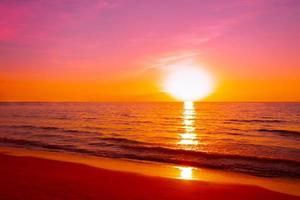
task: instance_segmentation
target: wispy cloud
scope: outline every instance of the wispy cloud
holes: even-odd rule
[[[178,52],[178,53],[166,56],[161,58],[157,60],[146,68],[144,69],[147,70],[160,70],[164,71],[165,70],[169,70],[173,69],[177,67],[187,66],[194,65],[198,56],[199,56],[199,53],[195,52]]]

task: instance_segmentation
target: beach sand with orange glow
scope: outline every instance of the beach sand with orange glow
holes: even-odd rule
[[[58,160],[53,160],[48,156],[52,154],[47,152],[45,158],[38,158],[35,153],[32,157],[21,155],[8,155],[2,150],[0,157],[0,169],[1,173],[0,184],[0,195],[2,199],[200,199],[286,199],[300,199],[300,197],[276,192],[255,186],[238,184],[226,184],[193,180],[183,180],[160,177],[146,176],[141,174],[115,170],[103,169],[78,163],[70,162],[66,162]],[[188,176],[188,170],[183,170],[182,173]],[[119,168],[122,168],[124,163],[120,162]],[[115,166],[116,163],[110,163]],[[124,165],[125,168],[130,166]]]

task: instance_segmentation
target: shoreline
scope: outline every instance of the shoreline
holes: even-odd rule
[[[0,193],[2,198],[7,199],[103,199],[200,199],[221,199],[259,199],[264,198],[278,200],[293,200],[300,199],[299,197],[271,191],[257,186],[230,184],[223,184],[198,181],[187,181],[157,177],[145,176],[132,173],[96,168],[81,164],[30,157],[20,156],[15,156],[0,154],[0,158],[1,164],[0,169],[2,173],[0,181],[1,190]]]
[[[56,166],[58,168],[65,165],[71,166],[70,169],[84,168],[88,167],[96,171],[105,171],[108,175],[117,173],[126,174],[126,176],[133,177],[138,176],[144,179],[159,179],[160,181],[167,180],[173,184],[178,181],[182,183],[196,185],[200,190],[204,189],[200,187],[201,183],[212,185],[211,189],[221,185],[221,186],[242,188],[247,187],[246,191],[251,190],[254,188],[259,188],[258,195],[262,195],[266,192],[267,194],[271,193],[285,195],[289,198],[292,194],[291,198],[300,199],[300,192],[296,189],[300,187],[300,181],[277,179],[263,178],[229,172],[225,172],[217,170],[199,169],[189,167],[169,165],[146,162],[137,162],[129,160],[120,159],[102,158],[68,153],[52,152],[47,152],[41,151],[7,147],[0,147],[0,159],[7,156],[11,158],[7,160],[18,160],[32,166],[33,170],[25,172],[29,174],[34,174],[35,164],[40,162]],[[6,162],[12,162],[10,161],[1,162],[1,168],[6,167],[8,165],[16,171],[21,170],[16,166]],[[25,181],[20,178],[21,182]],[[115,177],[116,181],[119,179]],[[177,179],[184,179],[182,180],[175,180]],[[142,180],[147,182],[149,180]],[[20,165],[24,165],[21,162]]]

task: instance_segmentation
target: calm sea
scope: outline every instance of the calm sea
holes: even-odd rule
[[[300,178],[300,103],[197,103],[193,105],[180,103],[0,103],[0,146],[10,146],[49,151],[70,152],[105,157],[141,160],[226,170],[240,172],[258,176],[279,177],[289,177]]]

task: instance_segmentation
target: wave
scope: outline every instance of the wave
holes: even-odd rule
[[[86,117],[82,119],[86,120],[96,120],[98,118],[94,117]]]
[[[231,120],[227,120],[224,122],[229,122],[244,123],[282,123],[286,121],[274,119],[248,119],[250,120],[246,119],[229,119]]]
[[[37,129],[52,130],[61,130],[61,128],[55,127],[41,126],[25,125],[9,125],[5,126],[6,125],[0,127],[3,128],[17,128],[17,129],[19,128],[24,129],[22,128],[29,129]]]
[[[274,129],[259,129],[256,131],[262,132],[266,132],[279,134],[285,136],[287,136],[300,137],[300,132],[298,131],[290,130]]]
[[[122,146],[123,148],[132,149],[142,152],[140,151],[162,153],[169,155],[187,156],[191,156],[196,158],[217,159],[223,159],[240,160],[244,160],[249,161],[249,160],[257,162],[268,163],[274,163],[272,162],[281,163],[287,163],[300,165],[300,162],[292,160],[279,159],[262,157],[246,156],[243,155],[225,154],[210,153],[198,151],[193,151],[181,149],[174,149],[162,147],[154,147],[134,146]]]
[[[172,149],[163,147],[151,146],[153,147],[148,146],[142,142],[120,138],[99,138],[98,142],[89,143],[88,145],[99,147],[100,148],[92,148],[73,145],[51,144],[40,141],[33,141],[22,139],[4,138],[0,138],[0,143],[19,145],[29,147],[41,148],[51,150],[72,152],[97,156],[116,158],[132,159],[135,160],[151,161],[163,163],[169,163],[179,165],[183,165],[227,170],[232,171],[246,173],[258,176],[273,177],[289,177],[300,178],[300,162],[293,160],[260,157],[225,154],[220,154],[186,150],[180,149]]]
[[[76,146],[68,144],[61,145],[59,144],[51,144],[39,141],[35,141],[22,139],[8,138],[2,137],[4,138],[0,138],[0,143],[12,144],[24,146],[28,147],[29,146],[37,147],[42,148],[53,150],[61,150],[74,152],[81,153],[93,153],[93,151],[89,151],[91,150],[77,148]]]
[[[63,116],[59,117],[52,117],[51,119],[64,120],[69,120],[72,118],[70,116],[66,117]]]
[[[4,126],[0,126],[0,128],[8,128],[25,129],[39,130],[54,131],[59,131],[67,133],[87,133],[96,134],[100,134],[99,132],[85,131],[80,130],[68,129],[58,127],[46,126],[41,126],[25,125],[2,125]]]
[[[191,151],[179,149],[172,149],[160,147],[152,147],[130,146],[122,146],[123,149],[132,150],[129,152],[138,152],[136,153],[126,154],[126,158],[140,160],[152,161],[175,164],[192,166],[197,167],[201,167],[219,169],[223,169],[231,171],[240,172],[246,173],[259,176],[270,177],[284,176],[285,177],[295,177],[300,178],[300,162],[292,160],[288,160],[271,158],[264,158],[260,157],[246,156],[226,154],[220,154],[210,153],[195,151]]]
[[[84,126],[83,128],[91,130],[101,130],[99,131],[111,130],[111,128],[107,127],[103,127],[89,126]]]
[[[94,139],[97,139],[95,140],[105,141],[112,142],[120,144],[124,144],[139,145],[144,145],[149,144],[149,143],[137,141],[138,140],[132,140],[124,138],[114,137],[99,137]],[[97,143],[97,142],[95,143],[89,143],[92,145]]]

